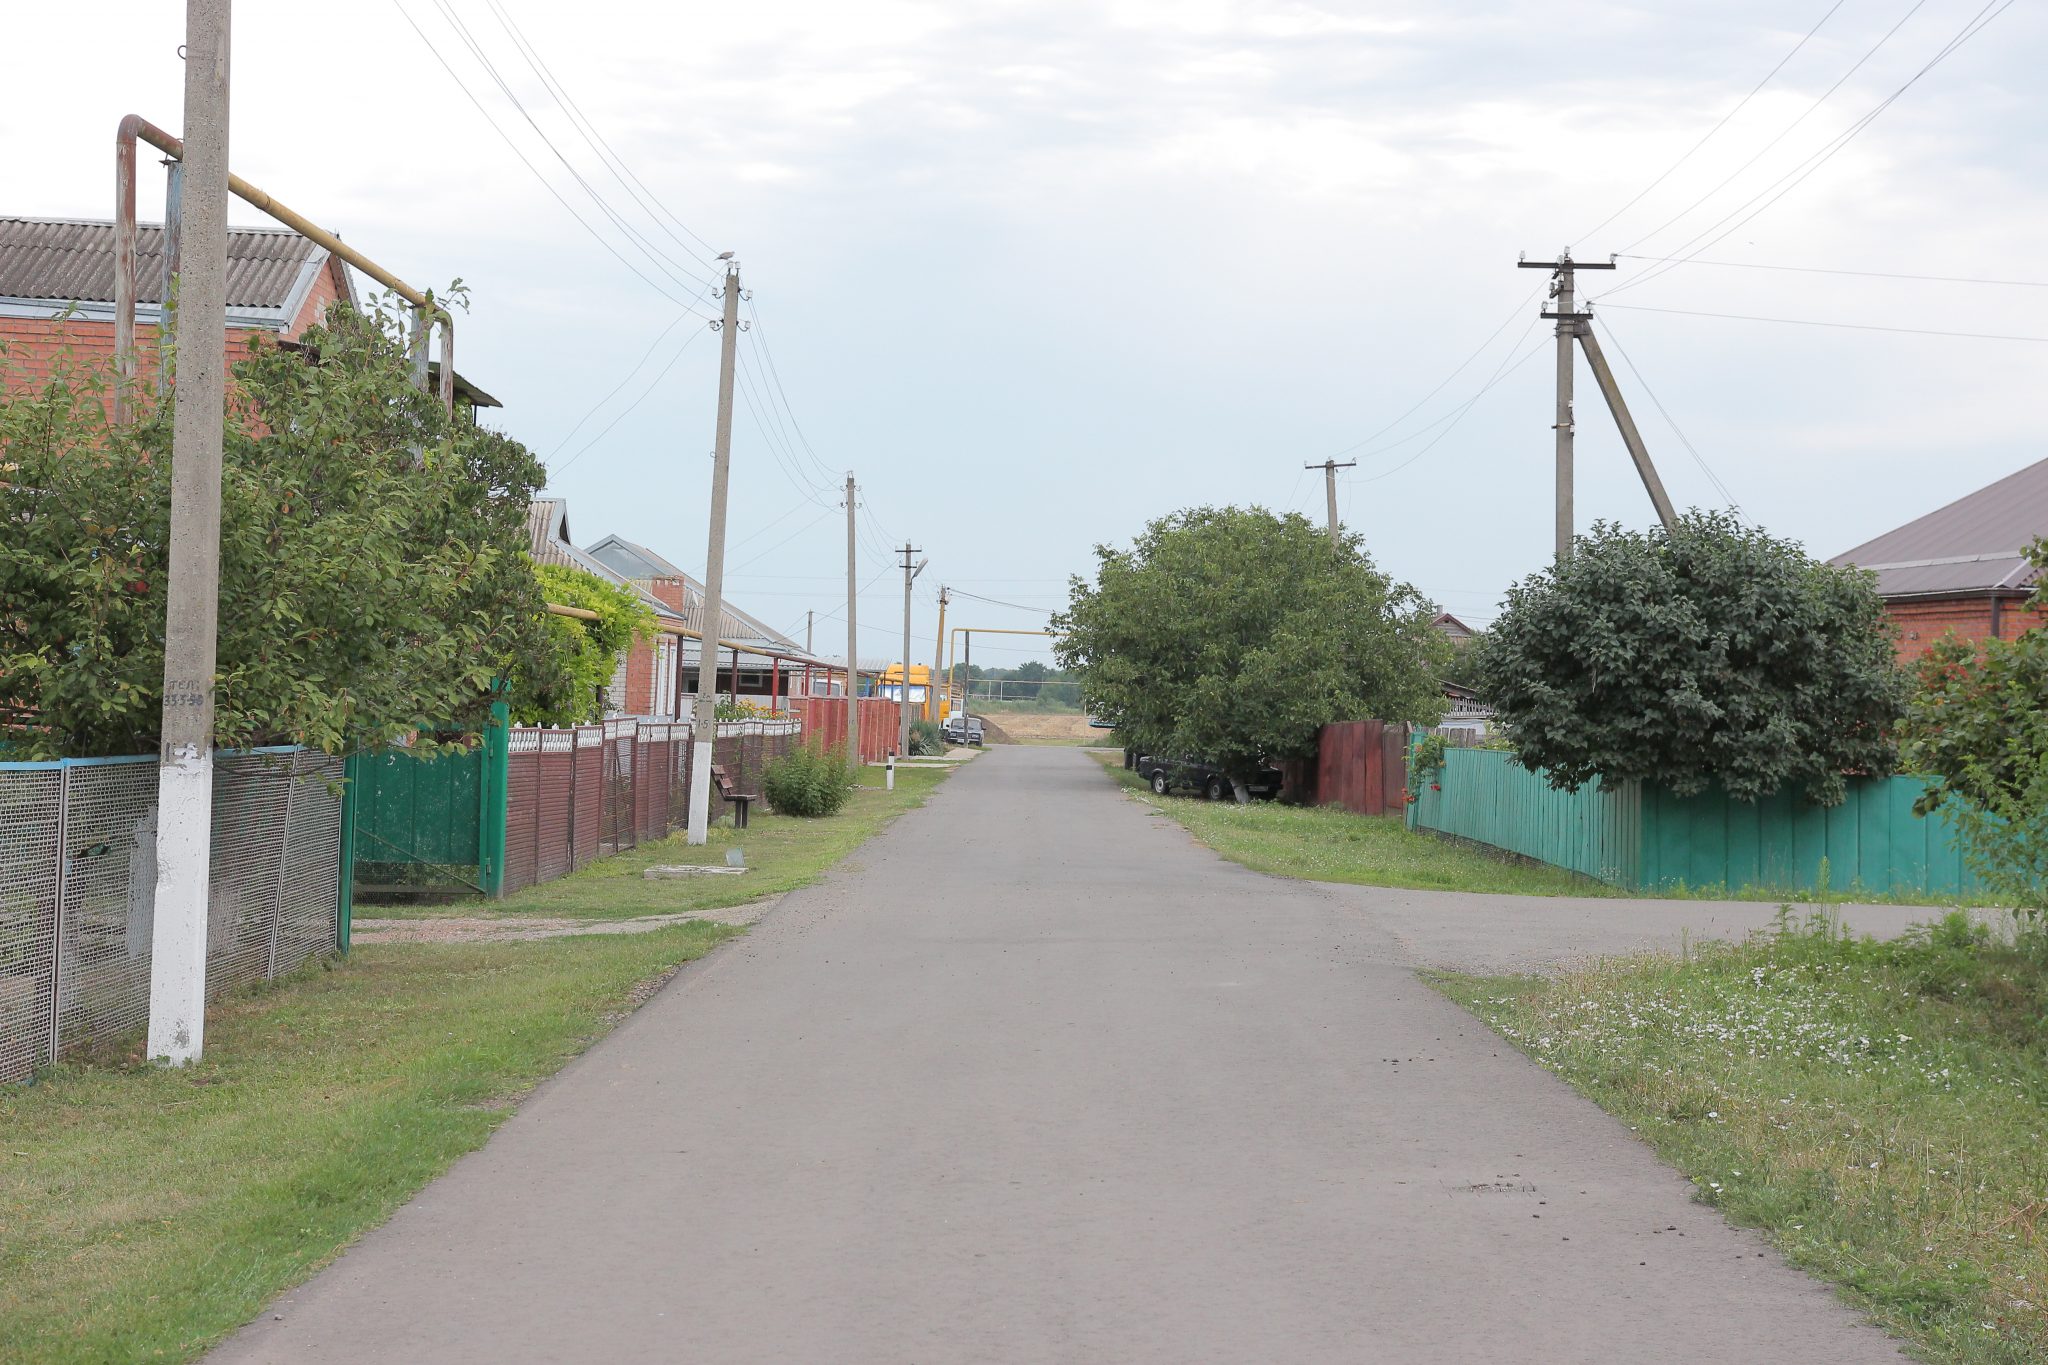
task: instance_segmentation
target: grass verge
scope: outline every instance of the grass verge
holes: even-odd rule
[[[1187,828],[1194,837],[1224,857],[1259,872],[1310,880],[1392,887],[1551,896],[1606,896],[1618,894],[1612,888],[1562,869],[1530,863],[1409,831],[1396,817],[1362,817],[1337,808],[1313,808],[1260,802],[1245,806],[1178,797],[1156,798],[1134,772],[1122,768],[1119,753],[1093,754],[1117,782]]]
[[[736,931],[720,925],[687,924],[643,935],[588,937],[519,944],[360,947],[344,965],[320,966],[210,1008],[205,1061],[178,1072],[125,1064],[63,1064],[29,1087],[0,1087],[0,1361],[54,1363],[190,1359],[256,1314],[273,1295],[305,1278],[463,1154],[484,1143],[522,1093],[582,1050],[670,972]]]
[[[1435,983],[1543,1065],[1631,1126],[1733,1222],[1765,1230],[1793,1263],[1823,1277],[1931,1360],[1956,1365],[2010,1365],[2048,1360],[2048,944],[2041,931],[2001,944],[1958,913],[1897,943],[1849,940],[1822,915],[1740,945],[1707,944],[1682,956],[1619,958],[1549,978],[1434,975]]]
[[[691,847],[682,834],[597,860],[573,874],[496,901],[469,899],[437,904],[358,904],[357,920],[490,915],[609,919],[722,908],[806,885],[901,813],[921,805],[951,769],[898,768],[895,791],[884,791],[882,770],[869,768],[861,774],[862,785],[836,816],[814,819],[777,815],[757,808],[746,831],[722,822],[711,827],[706,845]],[[724,864],[728,849],[741,848],[750,870],[739,875],[649,881],[642,874],[653,864]]]

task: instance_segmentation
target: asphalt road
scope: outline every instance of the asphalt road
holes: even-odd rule
[[[1675,935],[1683,925],[1730,933],[1769,908],[1447,897],[1279,882],[1222,862],[1114,787],[1074,750],[1005,748],[978,760],[817,887],[792,894],[746,937],[692,967],[605,1041],[533,1095],[494,1139],[215,1354],[218,1362],[1689,1362],[1873,1362],[1905,1357],[1754,1237],[1729,1229],[1622,1128],[1415,979],[1413,964],[1433,957],[1492,965]]]

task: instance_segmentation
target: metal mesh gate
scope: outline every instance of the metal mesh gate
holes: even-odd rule
[[[0,1081],[18,1079],[71,1050],[138,1029],[147,1023],[155,880],[156,759],[146,757],[0,765]],[[208,959],[209,996],[289,971],[337,942],[342,760],[300,750],[267,750],[216,757]]]

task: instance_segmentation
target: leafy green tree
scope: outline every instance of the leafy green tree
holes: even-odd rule
[[[530,661],[514,665],[508,672],[510,713],[515,724],[572,726],[603,718],[606,689],[615,675],[619,656],[636,642],[651,641],[657,626],[656,612],[631,590],[574,567],[542,563],[533,568],[545,602],[596,612],[596,621],[550,614],[545,620],[553,648],[539,657],[542,675],[535,679]],[[556,672],[566,673],[566,685],[555,685]]]
[[[1915,688],[1901,732],[1903,762],[1909,771],[1930,775],[1930,786],[1916,807],[1924,814],[1942,807],[1956,826],[1964,856],[1989,885],[2037,915],[2048,909],[2048,630],[2034,628],[2013,641],[1964,642],[1951,635],[1935,643],[1915,664]],[[2048,612],[2048,577],[2027,603],[2032,610]],[[2048,568],[2048,540],[2036,540],[2030,556],[2037,567]]]
[[[1056,661],[1077,674],[1091,714],[1113,721],[1124,743],[1147,751],[1206,756],[1229,773],[1240,790],[1261,763],[1308,756],[1324,723],[1357,718],[1434,722],[1445,708],[1439,678],[1449,647],[1429,624],[1434,608],[1412,588],[1377,572],[1355,535],[1337,545],[1300,515],[1231,507],[1185,510],[1152,522],[1127,551],[1099,546],[1096,582],[1074,578],[1068,609],[1054,618]]]
[[[526,546],[525,511],[544,470],[518,442],[478,426],[412,386],[404,350],[390,318],[337,308],[292,351],[261,341],[234,368],[224,450],[216,730],[224,747],[296,742],[330,751],[389,743],[422,727],[476,729],[487,711],[494,676],[516,661],[539,690],[561,687]],[[157,745],[163,661],[171,435],[171,405],[150,406],[126,429],[108,421],[105,370],[66,361],[46,384],[9,371],[0,380],[0,645],[0,746],[29,757],[147,753]]]
[[[1845,795],[1845,774],[1890,772],[1896,759],[1892,734],[1903,700],[1903,678],[1894,661],[1891,629],[1869,574],[1813,561],[1800,548],[1722,514],[1693,512],[1674,528],[1635,532],[1602,522],[1576,541],[1570,557],[1515,586],[1475,660],[1479,690],[1497,710],[1522,765],[1570,791],[1596,776],[1610,782],[1641,778],[1687,796],[1717,783],[1735,798],[1753,801],[1794,783],[1819,804],[1836,805]]]

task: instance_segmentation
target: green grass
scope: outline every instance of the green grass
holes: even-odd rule
[[[2015,945],[1989,941],[1956,912],[1931,929],[1893,945],[1845,939],[1822,917],[1740,945],[1709,944],[1685,955],[1617,959],[1549,978],[1436,976],[1436,984],[1529,1054],[1633,1128],[1734,1223],[1764,1229],[1792,1262],[1822,1277],[1933,1361],[1967,1365],[2048,1361],[2048,938],[2038,929]]]
[[[1529,863],[1407,830],[1397,817],[1363,817],[1335,807],[1311,808],[1260,802],[1245,806],[1190,797],[1154,798],[1136,773],[1121,768],[1120,754],[1095,754],[1116,781],[1187,828],[1197,839],[1224,857],[1259,872],[1302,879],[1390,887],[1553,896],[1605,896],[1617,894],[1612,888],[1562,869]]]
[[[121,1059],[58,1066],[30,1086],[0,1088],[0,1359],[27,1364],[189,1359],[257,1313],[272,1296],[311,1273],[499,1126],[514,1099],[583,1049],[668,972],[735,932],[724,926],[691,923],[640,935],[587,937],[518,944],[361,947],[342,965],[318,967],[210,1009],[205,1061],[182,1071],[151,1069]]]
[[[570,876],[522,891],[497,902],[474,899],[435,904],[393,903],[356,906],[356,919],[497,915],[608,919],[723,908],[806,885],[895,817],[921,804],[951,770],[898,768],[895,791],[884,791],[882,771],[870,767],[861,774],[862,784],[836,816],[814,819],[778,815],[756,808],[745,832],[722,822],[711,827],[706,845],[691,847],[682,833],[595,861]],[[647,881],[643,871],[654,864],[724,864],[727,849],[740,847],[751,870],[742,875]]]

